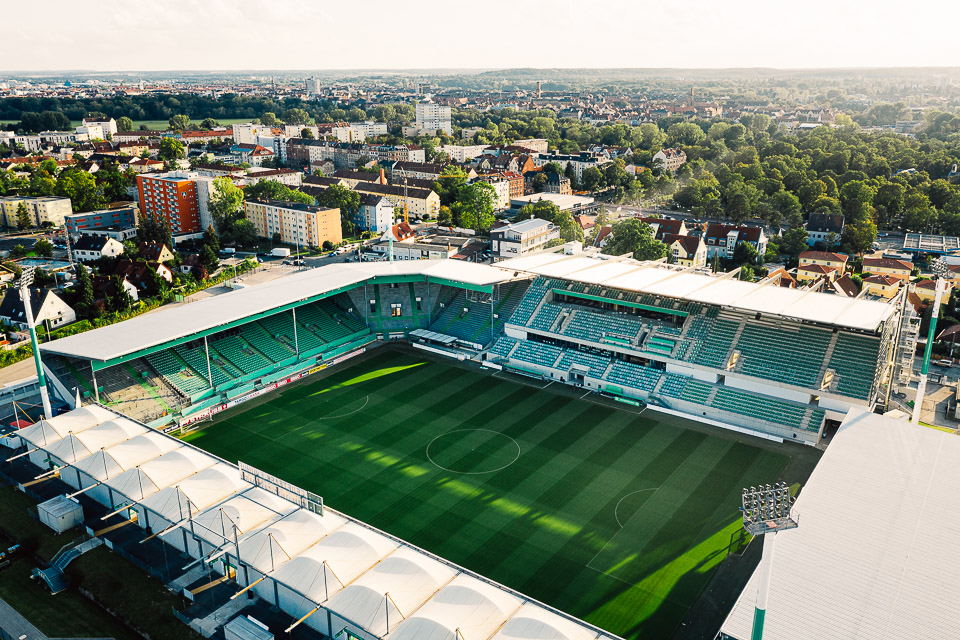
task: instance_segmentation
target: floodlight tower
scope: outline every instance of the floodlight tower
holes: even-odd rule
[[[744,488],[742,495],[743,526],[753,536],[763,536],[762,558],[758,569],[759,577],[751,640],[762,640],[775,535],[780,531],[796,528],[799,524],[791,515],[793,501],[788,484],[779,481],[772,486],[768,484],[757,487]]]
[[[31,341],[31,343],[45,417],[48,419],[53,417],[45,376],[39,350],[34,318],[31,305],[29,287],[34,279],[35,267],[30,266],[22,269],[21,276],[14,284],[20,291]]]
[[[911,420],[915,424],[919,423],[925,391],[929,366],[942,297],[944,292],[946,277],[950,271],[947,265],[942,259],[935,259],[930,266],[934,275],[936,284],[935,289],[935,296],[921,370],[921,374],[918,385]]]

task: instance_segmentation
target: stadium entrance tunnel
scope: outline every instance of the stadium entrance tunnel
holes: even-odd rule
[[[426,446],[426,456],[433,465],[441,469],[452,473],[472,475],[491,473],[507,468],[519,459],[522,452],[519,443],[511,437],[493,430],[483,429],[459,429],[437,436]]]

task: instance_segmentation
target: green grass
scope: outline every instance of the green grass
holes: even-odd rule
[[[627,638],[669,638],[731,548],[741,541],[738,508],[742,486],[775,481],[791,459],[788,455],[736,441],[735,437],[675,426],[654,413],[614,408],[548,390],[541,391],[505,378],[421,358],[408,352],[384,349],[357,364],[268,396],[257,404],[228,411],[206,429],[186,436],[195,444],[232,461],[242,460],[322,495],[327,504],[520,591]]]

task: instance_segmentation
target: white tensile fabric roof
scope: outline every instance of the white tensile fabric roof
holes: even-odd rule
[[[279,520],[240,541],[238,553],[235,549],[232,553],[241,558],[244,563],[253,567],[262,573],[267,573],[272,571],[318,541],[322,538],[345,524],[346,520],[332,512],[326,510],[324,517],[302,508]]]
[[[90,456],[76,462],[73,466],[88,475],[100,481],[116,476],[143,463],[158,457],[165,453],[181,446],[176,440],[156,432],[136,436],[108,448],[99,450]]]
[[[644,293],[668,296],[711,305],[726,306],[747,312],[764,313],[802,320],[869,331],[874,331],[895,312],[895,307],[885,302],[847,298],[831,294],[793,289],[715,277],[700,273],[688,272],[655,263],[584,254],[566,255],[560,253],[548,252],[507,260],[497,264],[498,268],[520,271],[552,278],[569,279]]]
[[[232,495],[250,489],[252,485],[242,480],[239,472],[235,467],[218,461],[212,466],[182,480],[175,485],[165,488],[141,501],[144,507],[158,514],[169,522],[176,522],[186,518],[191,514],[195,515]]]
[[[131,499],[139,501],[213,464],[215,460],[189,447],[180,447],[105,481],[110,488]]]
[[[398,625],[389,636],[391,640],[458,640],[457,629],[464,638],[488,638],[521,607],[523,600],[505,591],[466,575],[462,574],[442,589],[411,616]]]
[[[71,432],[61,439],[52,441],[40,445],[46,452],[64,462],[72,464],[89,456],[104,448],[113,446],[138,435],[147,433],[148,429],[130,420],[123,418],[116,418],[88,428],[77,433]]]
[[[278,569],[272,576],[277,581],[286,584],[299,593],[318,603],[324,602],[328,597],[348,584],[398,547],[397,543],[387,537],[354,523],[348,523],[324,537]]]
[[[512,279],[509,274],[495,267],[456,260],[410,260],[393,262],[337,263],[292,274],[271,282],[204,299],[189,305],[172,306],[155,313],[142,315],[120,323],[45,343],[41,347],[42,351],[97,361],[104,361],[201,331],[213,328],[342,287],[360,283],[371,278],[395,275],[421,275],[485,286]]]
[[[12,434],[36,445],[46,445],[71,433],[80,433],[116,416],[112,413],[98,406],[90,406],[66,413],[48,420],[42,418],[37,422]]]
[[[330,598],[327,608],[349,620],[356,622],[375,635],[382,636],[386,634],[388,620],[391,631],[404,618],[409,616],[443,586],[456,576],[456,570],[434,559],[406,548],[400,548]]]
[[[258,528],[272,520],[289,514],[297,508],[294,504],[259,488],[254,487],[221,504],[201,513],[193,518],[195,535],[216,546],[234,540],[234,535],[239,536]]]
[[[491,640],[595,640],[596,633],[545,609],[526,602],[502,627]]]
[[[456,628],[467,638],[487,638],[499,629],[498,640],[580,640],[587,637],[611,640],[616,637],[552,611],[505,588],[472,575],[460,568],[325,507],[323,517],[243,480],[238,468],[175,438],[101,408],[88,407],[65,414],[57,427],[68,424],[83,431],[58,434],[50,424],[33,431],[55,439],[40,449],[61,451],[63,460],[175,526],[192,516],[191,528],[168,527],[161,536],[193,534],[305,597],[305,608],[321,605],[377,635],[404,640],[456,640]],[[89,426],[91,414],[103,421]],[[80,448],[94,452],[81,457]],[[233,543],[239,539],[239,555]]]
[[[956,543],[960,525],[960,494],[956,489],[960,475],[960,440],[956,436],[886,416],[851,410],[800,494],[795,506],[799,528],[778,533],[773,546],[769,593],[764,629],[764,640],[954,640],[960,637],[960,616],[955,605],[955,594],[960,592],[960,548]],[[740,640],[750,639],[758,580],[755,572],[722,626],[722,632]]]

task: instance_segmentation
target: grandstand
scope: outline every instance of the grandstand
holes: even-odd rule
[[[267,288],[240,291],[43,345],[42,350],[58,356],[55,376],[65,399],[79,389],[82,395],[111,403],[125,384],[124,401],[137,408],[137,416],[157,425],[183,420],[313,366],[321,365],[379,339],[409,339],[442,350],[483,352],[487,362],[523,373],[575,384],[600,393],[642,401],[695,416],[811,443],[818,441],[826,419],[839,420],[851,406],[872,407],[883,398],[897,316],[894,305],[777,288],[712,277],[661,264],[603,259],[594,255],[545,253],[486,266],[453,261],[341,264],[295,274]]]
[[[603,260],[595,256],[546,253],[502,262],[499,267],[535,276],[500,337],[487,353],[488,361],[522,373],[551,378],[617,397],[638,399],[669,409],[809,443],[818,442],[826,419],[839,420],[851,406],[871,407],[879,401],[890,372],[886,368],[897,323],[896,307],[885,303],[843,299],[831,295],[767,287],[694,273],[690,270],[628,260]]]

